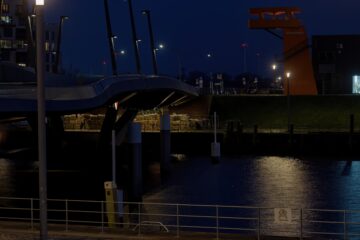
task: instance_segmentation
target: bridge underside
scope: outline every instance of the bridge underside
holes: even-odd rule
[[[115,103],[122,108],[126,109],[130,108],[140,110],[144,110],[176,105],[180,104],[189,99],[197,96],[197,92],[195,88],[176,79],[167,77],[157,76],[133,75],[123,75],[107,77],[93,78],[82,78],[81,83],[76,79],[69,79],[64,75],[62,80],[60,75],[48,75],[45,89],[46,93],[46,110],[47,114],[54,114],[61,115],[86,112],[97,109],[109,106]],[[19,117],[35,113],[37,110],[36,85],[34,73],[19,68],[14,79],[4,74],[2,68],[0,82],[1,86],[0,93],[0,118]],[[26,82],[17,79],[23,75],[18,71],[22,71],[26,73]],[[6,80],[1,76],[7,76]]]

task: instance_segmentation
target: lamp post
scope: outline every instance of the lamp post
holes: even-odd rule
[[[117,67],[115,54],[113,41],[114,37],[112,30],[110,16],[108,2],[108,0],[104,0],[104,4],[106,21],[107,33],[109,48],[111,57],[112,69],[112,73],[113,75],[117,75]]]
[[[57,48],[56,53],[55,68],[55,72],[57,73],[59,72],[60,54],[61,45],[62,35],[62,29],[64,21],[69,19],[69,17],[67,16],[60,16],[59,28],[58,31]]]
[[[141,74],[141,67],[139,49],[139,45],[138,47],[139,40],[137,37],[135,21],[134,17],[132,4],[132,0],[127,0],[128,2],[129,11],[131,24],[132,34],[134,51],[135,53],[136,67],[138,75],[139,74]]]
[[[290,82],[291,72],[286,72],[287,88],[287,118],[288,132],[290,133],[291,128],[290,124],[291,126],[291,120],[290,103]]]
[[[273,75],[274,86],[276,86],[276,79],[277,81],[276,76],[276,72],[277,66],[278,65],[274,64],[272,65]]]
[[[242,43],[241,46],[243,49],[243,68],[244,74],[247,70],[247,53],[246,51],[248,47],[248,44],[246,43]]]
[[[47,222],[47,170],[46,147],[46,138],[45,105],[45,93],[44,89],[45,71],[45,66],[44,62],[45,58],[45,53],[44,18],[44,0],[36,0],[36,59],[37,89],[38,130],[38,146],[39,168],[39,177],[40,221],[40,240],[47,240],[48,235]]]
[[[154,75],[158,75],[158,68],[156,56],[156,51],[154,38],[152,24],[151,18],[151,14],[150,10],[142,10],[142,14],[146,16],[147,18],[149,32],[149,36],[151,49],[152,57],[153,71]]]

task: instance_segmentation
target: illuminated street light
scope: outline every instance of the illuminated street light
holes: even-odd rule
[[[276,73],[277,66],[278,65],[274,64],[272,65],[273,75],[274,81],[273,79],[276,88],[277,88],[277,84]]]
[[[153,71],[154,75],[158,75],[158,68],[156,54],[157,48],[156,50],[155,44],[153,31],[151,18],[151,14],[150,10],[142,10],[142,14],[146,16],[147,18],[149,32],[149,36],[151,49],[152,57]],[[159,48],[163,48],[164,46],[160,44],[159,47]]]
[[[112,73],[113,75],[117,75],[118,73],[116,60],[115,51],[113,45],[114,47],[113,41],[114,43],[114,35],[112,31],[112,29],[110,15],[109,9],[108,0],[104,0],[104,5],[106,21],[107,33],[108,43],[111,59],[112,69]]]
[[[141,74],[141,65],[140,60],[139,47],[138,42],[139,44],[139,40],[137,37],[135,21],[134,16],[132,2],[132,0],[127,0],[128,4],[131,25],[132,35],[133,44],[135,56],[137,73],[140,74]]]
[[[286,72],[287,88],[287,118],[288,131],[290,134],[291,128],[291,117],[290,100],[290,82],[291,72]]]
[[[69,17],[67,16],[60,16],[60,19],[58,33],[57,48],[56,52],[55,67],[55,72],[57,73],[59,72],[60,56],[60,52],[62,36],[62,30],[64,21],[69,19]]]
[[[291,72],[287,72],[286,75],[286,76],[288,80],[291,76]]]
[[[46,146],[46,127],[45,100],[45,91],[44,87],[45,75],[45,54],[44,13],[44,0],[36,0],[36,64],[37,86],[37,101],[38,123],[38,147],[39,169],[39,188],[40,228],[40,240],[48,240],[47,217],[47,169]]]

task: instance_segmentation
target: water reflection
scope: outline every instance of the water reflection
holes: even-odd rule
[[[0,196],[12,196],[15,191],[14,180],[13,174],[14,172],[14,164],[8,159],[0,158]]]
[[[360,196],[360,162],[356,161],[351,162],[316,158],[300,158],[271,156],[259,157],[253,156],[231,157],[223,157],[219,165],[212,165],[209,157],[195,157],[187,156],[186,161],[176,162],[171,177],[166,185],[156,191],[146,195],[145,201],[211,204],[229,204],[274,207],[313,208],[348,209],[360,210],[360,204],[358,200]]]
[[[254,180],[248,179],[249,183],[253,186],[253,193],[260,206],[273,207],[306,207],[303,205],[312,201],[314,193],[316,194],[313,188],[308,166],[304,162],[297,158],[277,157],[261,157],[254,159],[255,163],[254,170],[256,173]]]

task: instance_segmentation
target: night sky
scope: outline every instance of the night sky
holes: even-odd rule
[[[299,16],[305,25],[309,35],[330,34],[360,34],[360,27],[359,0],[244,0],[132,0],[136,19],[138,36],[142,41],[140,45],[140,51],[144,73],[151,73],[151,64],[146,17],[141,14],[141,9],[150,9],[151,11],[156,42],[165,44],[166,48],[158,52],[159,73],[176,76],[178,69],[179,60],[187,72],[197,70],[207,72],[227,72],[233,76],[244,71],[244,51],[240,45],[245,42],[249,45],[246,52],[247,70],[267,75],[270,70],[270,66],[277,56],[281,56],[282,50],[281,41],[265,31],[248,29],[249,7],[297,6],[301,8],[303,12]],[[46,0],[46,16],[48,22],[57,22],[60,15],[66,15],[71,18],[65,22],[63,30],[63,64],[66,69],[78,70],[82,73],[99,74],[110,73],[110,57],[107,43],[103,0]],[[135,72],[128,6],[126,0],[109,0],[114,35],[118,36],[116,43],[116,50],[125,49],[128,53],[124,56],[118,56],[118,67],[120,72]],[[209,52],[214,56],[210,59],[206,57]],[[107,64],[103,65],[104,60]]]

